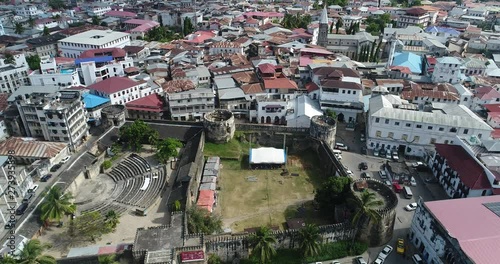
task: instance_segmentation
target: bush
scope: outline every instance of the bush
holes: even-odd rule
[[[307,262],[326,261],[324,260],[338,259],[346,257],[352,255],[359,255],[366,251],[368,248],[367,244],[364,244],[359,242],[355,242],[353,248],[352,253],[350,247],[351,241],[338,241],[340,242],[329,243],[323,244],[320,252],[317,256],[305,258],[306,263]]]
[[[111,168],[112,164],[113,163],[109,160],[105,160],[102,164],[102,165],[104,169],[108,169]]]

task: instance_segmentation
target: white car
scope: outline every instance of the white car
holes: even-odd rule
[[[387,173],[384,171],[379,171],[379,175],[381,179],[386,179],[387,177]]]
[[[373,263],[374,264],[383,264],[385,260],[385,259],[380,258],[379,256]]]
[[[334,154],[335,156],[339,161],[342,160],[342,156],[339,154]]]
[[[410,185],[413,186],[417,186],[417,185],[416,181],[414,177],[411,177],[410,180]]]
[[[413,164],[412,162],[412,167],[415,168],[424,166],[424,163],[420,162],[414,162]]]
[[[392,186],[392,182],[388,180],[384,180],[386,181],[384,183],[388,186]]]
[[[389,245],[386,245],[379,254],[378,257],[379,258],[383,260],[385,260],[390,254],[393,250],[393,247]]]
[[[29,193],[33,193],[36,192],[37,188],[38,190],[39,185],[35,184],[29,189],[28,190]]]
[[[345,144],[341,143],[336,143],[335,145],[335,149],[343,150],[347,151],[348,149],[348,148]]]
[[[412,211],[416,210],[417,206],[417,203],[412,203],[408,204],[405,208],[406,211]]]
[[[366,138],[365,140],[365,135],[363,134],[360,135],[360,140],[361,142],[365,142]]]
[[[352,171],[348,170],[346,171],[348,176],[352,178],[354,177],[354,175]]]
[[[69,162],[70,156],[67,156],[61,160],[62,165],[63,164],[67,162],[68,160]]]

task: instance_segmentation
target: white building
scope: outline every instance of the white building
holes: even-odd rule
[[[201,120],[205,113],[213,111],[215,108],[215,98],[214,93],[212,89],[206,88],[201,88],[175,93],[170,93],[166,95],[168,99],[169,108],[171,116],[173,120],[179,120],[183,121],[190,120]]]
[[[128,57],[126,51],[120,48],[106,48],[104,49],[94,49],[83,52],[80,56],[80,58],[75,60],[75,64],[77,65],[79,74],[85,85],[90,85],[108,78],[118,76],[125,76],[125,69],[133,66],[134,64],[133,58]]]
[[[119,104],[123,105],[127,103],[149,95],[158,91],[152,89],[152,88],[147,81],[136,81],[132,79],[125,77],[111,77],[91,85],[86,88],[90,90],[90,93],[96,95],[110,99],[111,104]]]
[[[244,55],[244,48],[241,44],[232,42],[217,42],[210,45],[209,46],[209,55],[226,54],[239,54]]]
[[[17,8],[16,9],[16,14],[25,18],[32,17],[34,18],[40,14],[44,12],[40,10],[34,5],[22,5]]]
[[[292,101],[293,105],[293,110],[291,113],[287,113],[286,120],[287,127],[309,128],[311,121],[312,117],[320,115],[323,115],[323,111],[321,111],[320,107],[317,101],[311,99],[306,95],[302,95],[297,97]]]
[[[406,14],[402,15],[399,16],[397,20],[397,26],[401,28],[405,28],[409,26],[422,26],[426,27],[431,20],[429,13],[425,10],[421,8],[415,7],[417,8],[411,8],[407,10],[406,9]]]
[[[29,80],[28,75],[29,68],[25,58],[25,55],[21,53],[22,54],[14,54],[14,63],[10,64],[6,64],[4,60],[0,60],[0,91],[7,93],[12,93],[17,90],[21,86],[30,84]]]
[[[92,49],[117,48],[122,48],[126,46],[130,45],[130,36],[128,33],[118,32],[110,30],[91,30],[73,35],[59,41],[59,50],[62,56],[67,57],[73,58],[77,58],[85,51]]]
[[[28,76],[32,85],[40,86],[49,85],[55,85],[59,86],[64,87],[76,86],[81,85],[79,76],[74,63],[64,63],[58,65],[55,58],[47,56],[41,58],[40,70],[34,71]]]
[[[485,250],[485,247],[497,243],[500,238],[500,222],[498,206],[500,200],[499,196],[445,200],[426,202],[419,200],[417,208],[414,214],[410,229],[409,239],[423,258],[424,263],[487,263],[496,262],[500,257],[499,251],[495,250]]]
[[[460,83],[466,67],[462,67],[463,63],[461,59],[454,57],[442,57],[437,59],[437,62],[434,68],[434,71],[432,75],[432,81],[435,83],[439,83],[444,82],[454,84]]]
[[[353,24],[357,23],[361,23],[361,22],[363,18],[362,16],[353,16],[347,15],[342,17],[343,23],[343,27],[347,29],[353,25]]]
[[[80,145],[83,139],[88,135],[87,114],[84,108],[80,91],[59,91],[58,86],[50,86],[49,85],[36,87],[30,86],[19,90],[19,94],[14,97],[25,128],[26,133],[31,137],[43,137],[46,141],[61,142],[67,142],[73,152],[76,146]],[[43,93],[41,87],[47,88]],[[20,94],[24,91],[25,94]]]
[[[493,129],[480,118],[465,106],[452,104],[435,103],[419,107],[419,106],[411,104],[397,96],[393,95],[380,95],[370,98],[370,105],[368,115],[367,147],[370,149],[383,149],[397,150],[405,155],[414,156],[424,156],[427,149],[431,149],[435,143],[446,144],[453,144],[456,140],[455,136],[477,135],[480,137],[488,137]]]
[[[108,12],[111,11],[111,5],[106,3],[94,3],[86,8],[87,15],[91,17],[98,16],[96,17],[101,17]]]
[[[251,108],[249,118],[251,120],[257,120],[261,124],[268,124],[283,125],[287,124],[286,116],[294,112],[294,105],[293,103],[294,97],[290,99],[283,95],[279,96],[275,96],[271,94],[256,96],[256,103],[254,107],[255,108]]]

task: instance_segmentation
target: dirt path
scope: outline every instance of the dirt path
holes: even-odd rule
[[[291,206],[291,204],[278,204],[280,205],[275,205],[270,207],[264,208],[260,208],[258,211],[251,214],[241,215],[236,217],[230,218],[223,218],[223,228],[230,228],[232,224],[236,223],[237,222],[249,219],[261,215],[270,213],[276,211],[280,211],[284,212],[287,207]],[[308,199],[301,199],[292,201],[294,205],[298,205],[300,204],[311,200],[311,198],[306,198]]]

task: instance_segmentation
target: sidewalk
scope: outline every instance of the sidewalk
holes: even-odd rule
[[[342,264],[354,264],[354,258],[358,256],[349,256],[350,257],[341,258],[343,259],[330,260],[319,262],[314,262],[309,264],[320,264],[318,263],[325,264],[330,264],[336,261],[340,262]],[[369,256],[368,251],[367,251],[360,255],[359,256],[362,256],[364,260],[368,263],[371,263],[372,259],[369,259]]]

